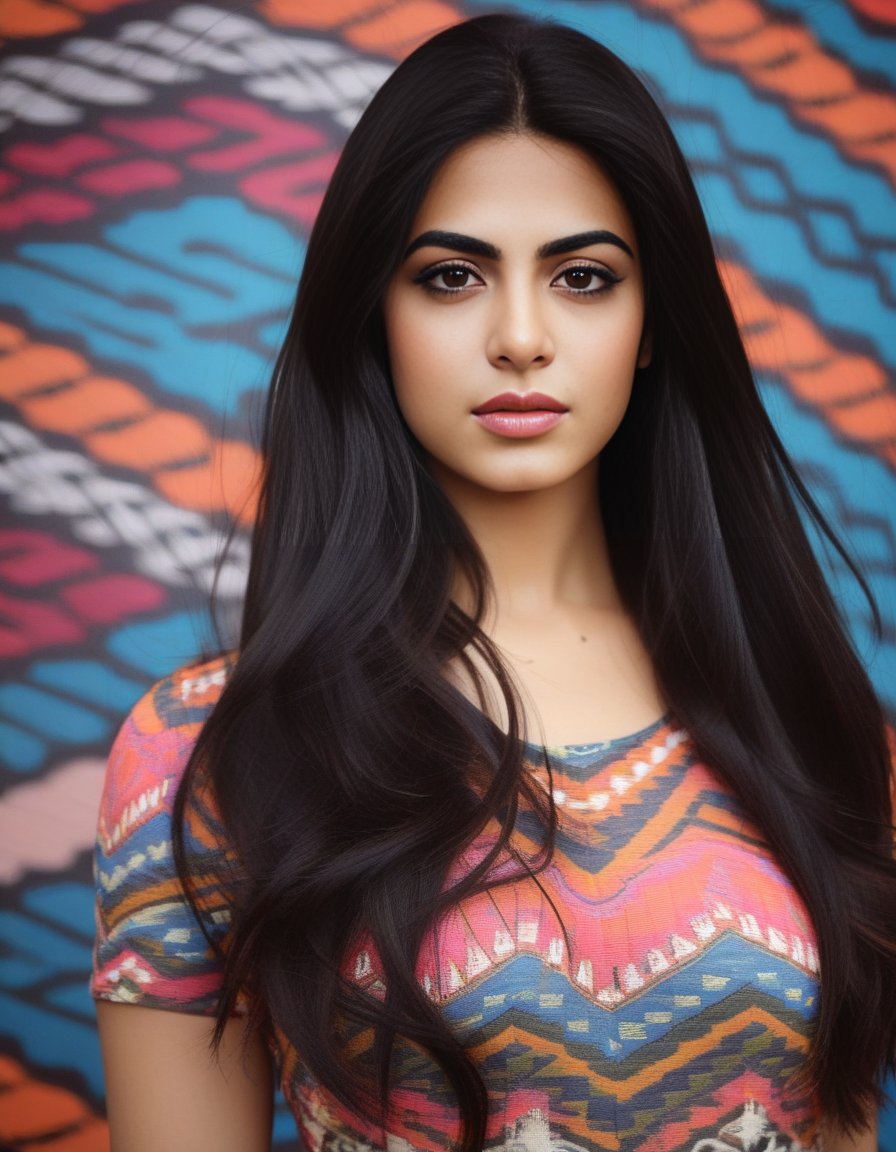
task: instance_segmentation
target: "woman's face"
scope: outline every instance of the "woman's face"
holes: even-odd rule
[[[413,223],[404,260],[389,285],[384,302],[385,327],[396,398],[406,422],[426,452],[431,472],[449,492],[461,485],[503,492],[523,492],[557,485],[591,467],[618,426],[629,402],[635,368],[648,362],[647,340],[642,341],[644,318],[643,284],[633,225],[622,200],[600,168],[580,150],[551,138],[517,134],[476,138],[451,154],[437,173]]]

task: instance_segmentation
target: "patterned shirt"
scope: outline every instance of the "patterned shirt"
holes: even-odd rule
[[[559,825],[554,857],[535,883],[529,876],[467,898],[440,920],[418,958],[417,977],[478,1066],[490,1097],[486,1148],[520,1152],[621,1149],[630,1152],[821,1149],[821,1114],[817,1099],[792,1088],[791,1076],[804,1067],[819,995],[816,941],[805,906],[731,789],[697,755],[685,732],[668,716],[627,738],[548,749]],[[98,998],[213,1015],[221,981],[220,966],[185,901],[171,856],[171,806],[191,748],[223,685],[231,663],[220,659],[182,670],[156,684],[129,714],[111,751],[96,847],[97,933],[91,991]],[[390,1132],[346,1110],[316,1082],[275,1023],[275,1055],[281,1084],[307,1149],[405,1152],[450,1148],[458,1133],[457,1109],[444,1076],[415,1049],[399,1045]],[[213,806],[200,800],[187,828],[186,847],[209,929],[226,946],[230,915],[227,894],[209,880],[228,853],[226,835]],[[353,980],[375,992],[382,986],[375,950],[362,945],[347,960]],[[516,829],[520,847],[535,851],[541,842],[534,818],[523,811]],[[542,749],[526,744],[527,770],[549,788]],[[455,868],[469,867],[492,843],[488,828]]]

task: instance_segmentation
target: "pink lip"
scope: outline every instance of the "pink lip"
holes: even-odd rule
[[[557,412],[561,413],[567,411],[567,407],[552,397],[538,392],[531,392],[523,394],[506,392],[493,397],[473,410],[473,414],[478,416],[483,414],[497,411],[512,412],[518,412],[536,410],[544,412]]]
[[[565,410],[553,411],[534,409],[536,410],[504,411],[496,411],[474,414],[476,419],[490,431],[509,438],[524,438],[540,434],[555,426],[565,416]]]
[[[497,434],[512,438],[524,438],[540,434],[555,426],[569,409],[551,396],[536,392],[520,393],[506,392],[492,398],[473,410],[473,415],[484,427]]]

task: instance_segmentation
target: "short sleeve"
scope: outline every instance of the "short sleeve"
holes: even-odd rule
[[[223,670],[205,666],[200,676],[180,673],[156,684],[135,706],[121,726],[109,756],[99,816],[94,861],[96,928],[90,992],[96,998],[213,1016],[222,986],[222,962],[204,933],[186,897],[172,855],[172,811],[177,790],[199,732],[223,680]],[[232,874],[232,857],[220,819],[205,798],[191,798],[185,832],[185,847],[204,926],[210,937],[226,950],[234,894],[221,879]]]

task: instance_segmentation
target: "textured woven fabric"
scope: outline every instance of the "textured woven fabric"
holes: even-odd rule
[[[669,715],[634,735],[605,743],[548,749],[560,827],[554,858],[537,883],[527,877],[468,899],[440,922],[418,958],[418,977],[480,1067],[489,1092],[488,1146],[530,1152],[579,1148],[647,1151],[821,1148],[819,1104],[787,1083],[805,1060],[819,994],[816,942],[805,907],[730,789],[697,757],[687,735]],[[226,678],[227,662],[215,660],[160,681],[129,714],[110,757],[97,841],[97,939],[92,989],[95,997],[212,1014],[220,984],[220,967],[185,903],[170,857],[171,804],[192,745]],[[310,1077],[296,1052],[278,1032],[277,1056],[283,1089],[308,1148],[445,1149],[457,1136],[457,1114],[449,1087],[418,1050],[398,1046],[394,1118],[387,1133],[340,1108]],[[213,807],[198,803],[186,840],[210,930],[226,944],[229,899],[206,880],[229,852]],[[352,978],[376,991],[380,978],[375,949],[362,947],[348,959]],[[538,827],[524,812],[516,828],[521,848],[535,851]],[[528,745],[529,770],[549,787],[541,750]],[[489,844],[488,830],[455,867],[466,868]]]

